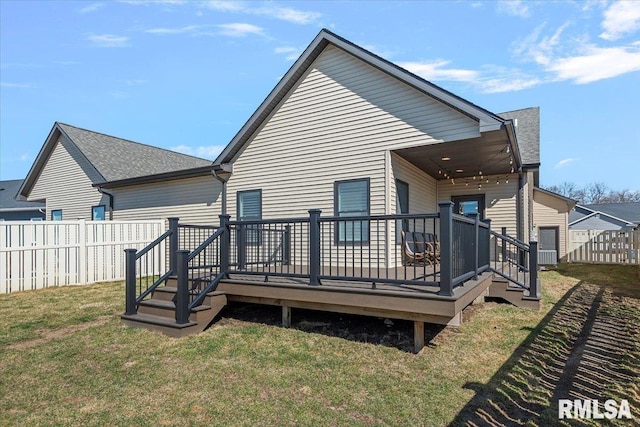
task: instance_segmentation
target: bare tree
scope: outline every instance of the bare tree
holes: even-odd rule
[[[600,182],[597,182],[586,185],[584,192],[584,203],[592,204],[596,204],[605,203],[607,196],[610,191],[604,183]]]
[[[572,199],[577,200],[579,204],[623,203],[628,202],[640,202],[640,191],[631,191],[627,189],[619,190],[610,190],[605,183],[599,182],[589,184],[583,188],[579,187],[574,183],[566,181],[558,185],[543,187],[548,190]]]

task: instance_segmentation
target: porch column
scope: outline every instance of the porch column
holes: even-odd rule
[[[453,251],[453,227],[452,216],[454,203],[450,201],[439,202],[440,216],[440,247],[441,251],[440,272],[440,288],[439,295],[449,296],[453,296],[453,265],[452,261]]]

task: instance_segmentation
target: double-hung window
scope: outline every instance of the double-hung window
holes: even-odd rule
[[[106,208],[105,210],[105,205],[99,205],[97,206],[93,206],[92,209],[92,220],[95,221],[101,221],[105,220],[105,214]]]
[[[237,194],[237,216],[239,221],[252,221],[262,219],[262,190],[250,190],[248,191],[239,191]],[[249,224],[246,228],[246,243],[251,244],[260,244],[261,240],[259,224]]]
[[[363,179],[344,181],[337,181],[334,185],[334,210],[337,217],[355,217],[362,216],[366,217],[370,215],[370,200],[369,179]],[[336,233],[337,243],[369,243],[369,220],[364,220],[360,221],[356,220],[338,221]]]

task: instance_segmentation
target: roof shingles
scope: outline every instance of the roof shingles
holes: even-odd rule
[[[209,166],[213,163],[208,160],[111,136],[79,128],[58,122],[59,127],[80,150],[87,159],[104,178],[107,182],[173,172],[201,167]]]

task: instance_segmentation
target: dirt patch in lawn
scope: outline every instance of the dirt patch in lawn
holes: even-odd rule
[[[42,333],[41,337],[35,339],[19,342],[12,344],[7,347],[8,350],[23,350],[33,348],[51,341],[54,340],[63,338],[83,330],[89,329],[89,328],[102,325],[113,319],[113,316],[102,316],[94,320],[89,322],[73,325],[52,330],[47,330],[37,331]]]

